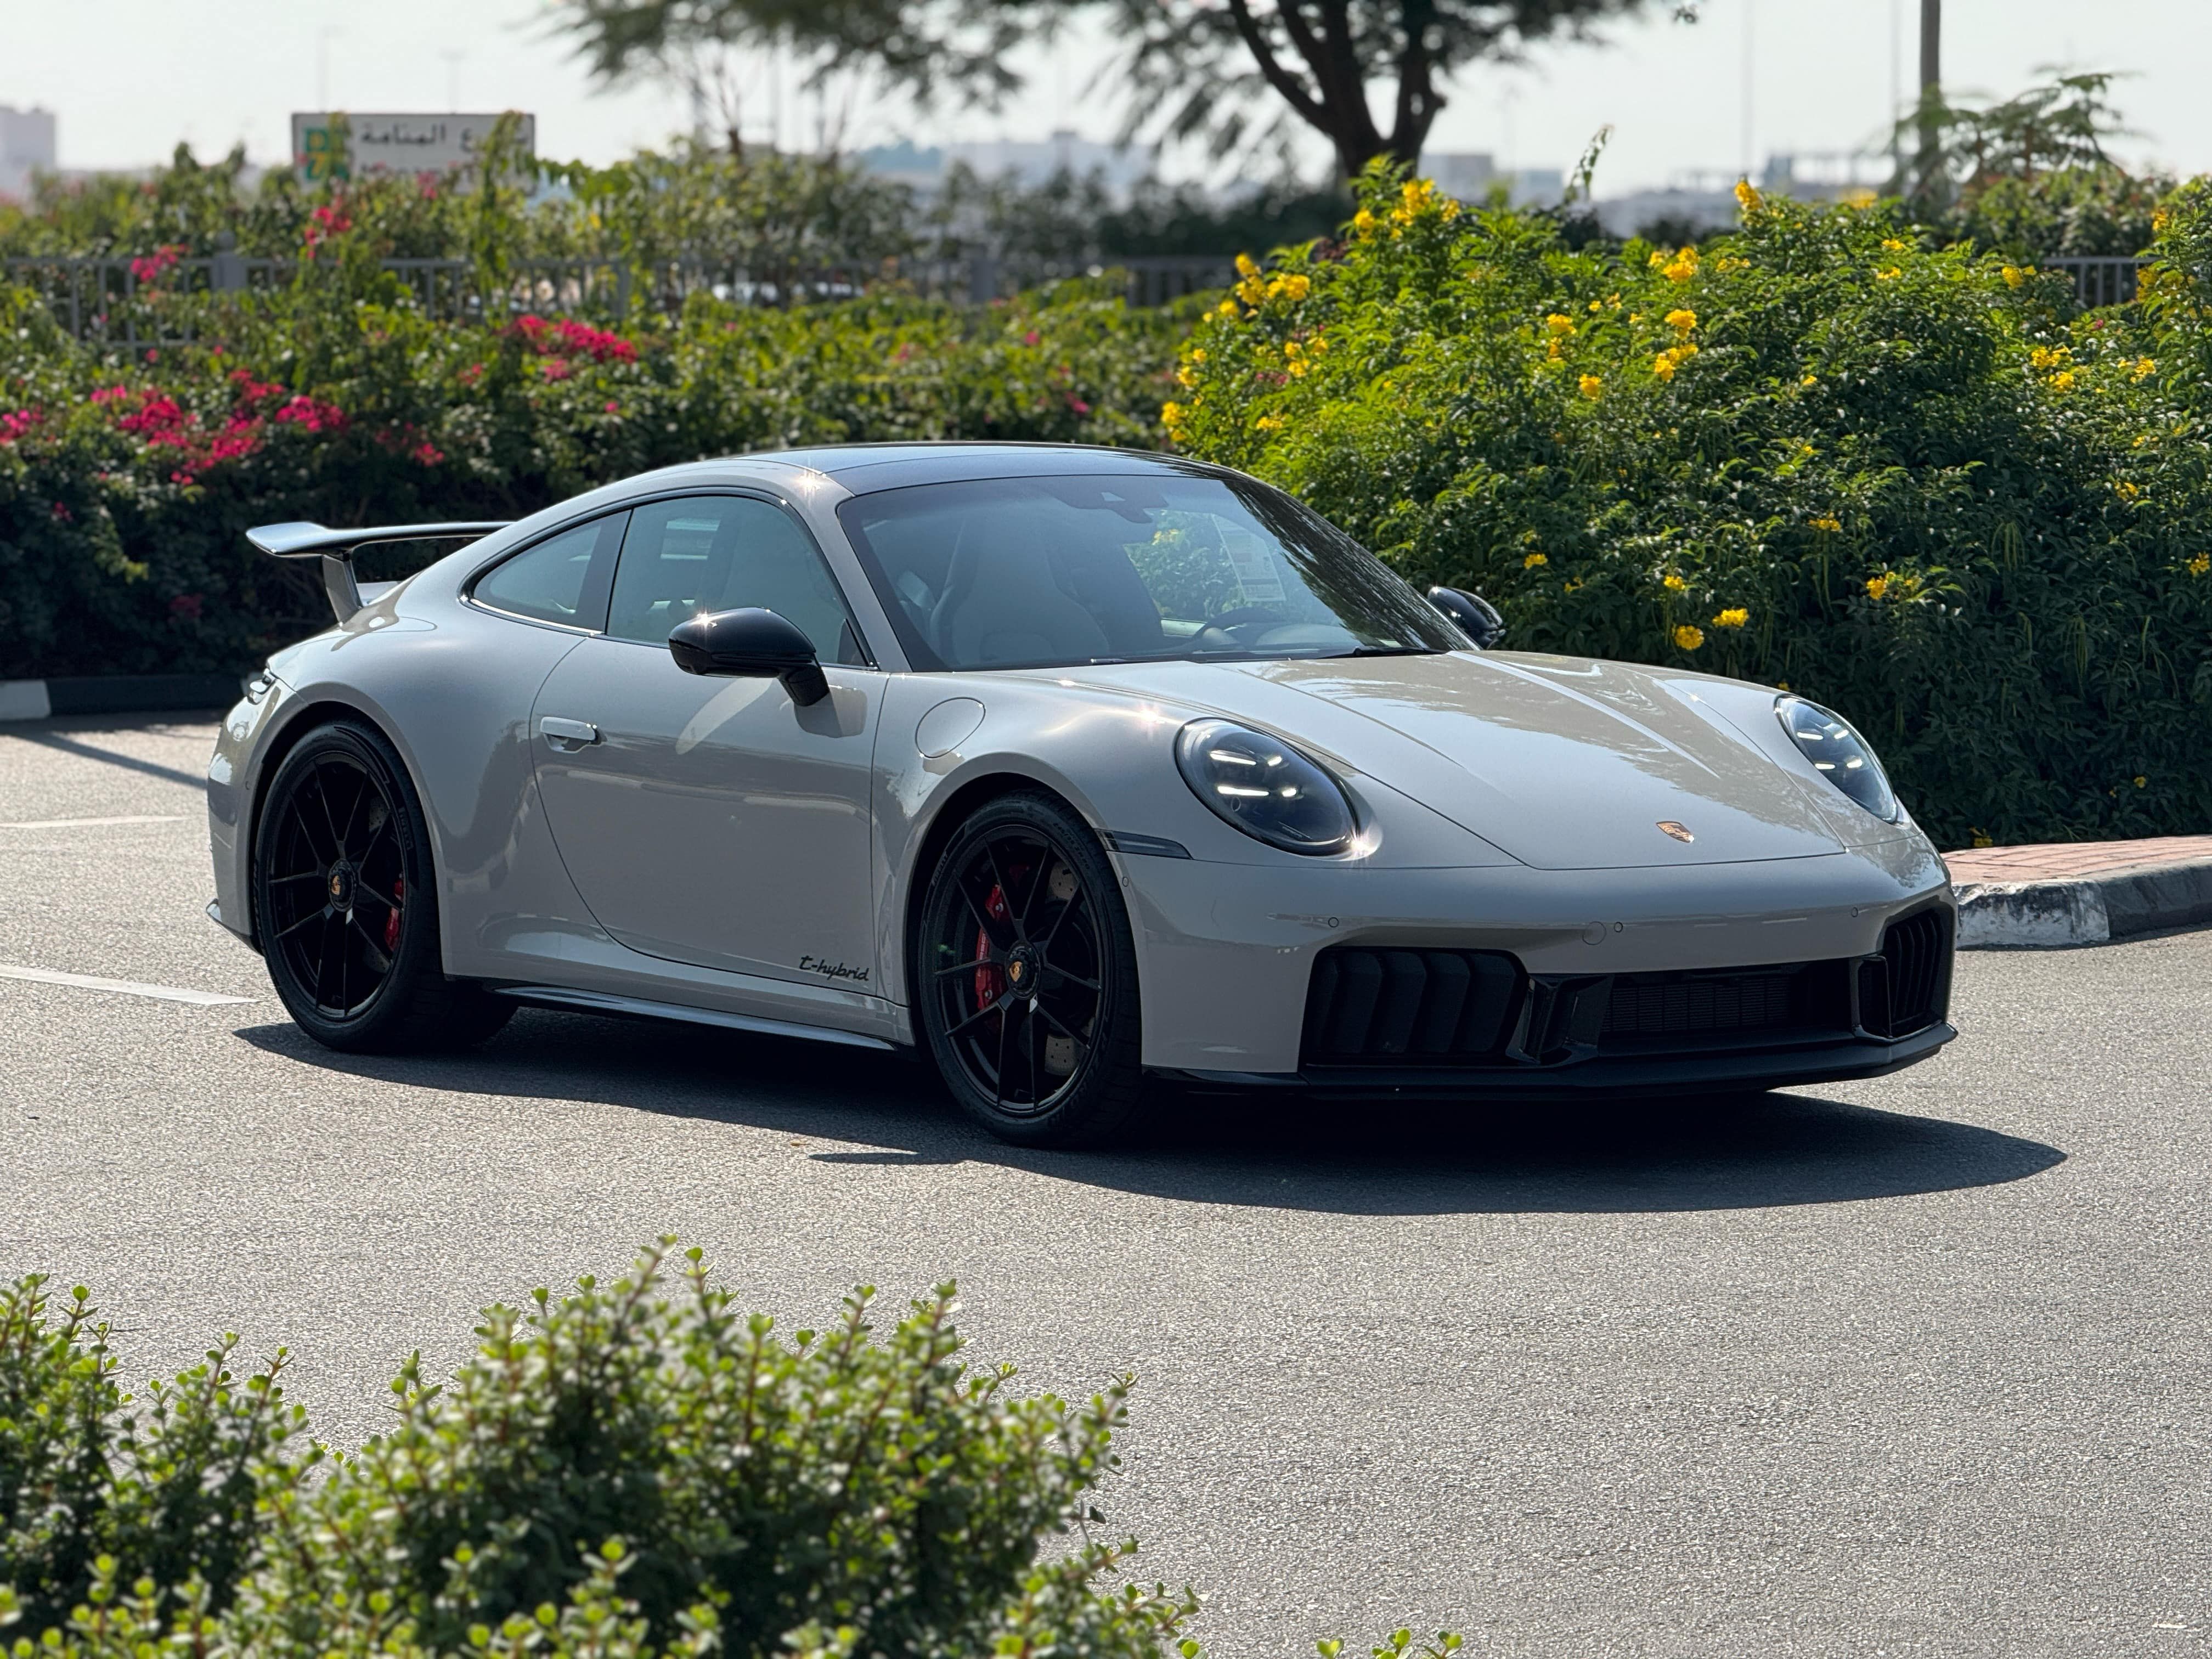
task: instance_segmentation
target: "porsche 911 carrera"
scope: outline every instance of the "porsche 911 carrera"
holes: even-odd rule
[[[217,921],[262,954],[285,1008],[315,1041],[343,1051],[446,1048],[484,1040],[522,1005],[662,1018],[915,1054],[994,1133],[1024,1144],[1095,1143],[1120,1131],[1163,1084],[1351,1100],[1382,1095],[1485,1103],[1732,1094],[1893,1073],[1945,1044],[1955,912],[1943,865],[1846,719],[1794,694],[1680,669],[1504,651],[1498,615],[1473,593],[1417,588],[1297,500],[1245,475],[1178,458],[1069,447],[945,443],[815,448],[706,461],[634,477],[513,523],[261,527],[254,545],[319,568],[335,625],[272,656],[223,722],[208,775]],[[362,549],[428,541],[453,550],[395,584],[360,580]]]

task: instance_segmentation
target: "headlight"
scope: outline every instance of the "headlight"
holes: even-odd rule
[[[1863,808],[1886,822],[1896,823],[1903,813],[1874,751],[1848,722],[1829,710],[1793,696],[1778,698],[1775,711],[1793,742],[1826,778]]]
[[[1203,719],[1184,726],[1177,739],[1176,761],[1187,784],[1212,811],[1243,833],[1287,852],[1317,855],[1342,852],[1352,843],[1357,827],[1350,804],[1333,777],[1297,750],[1279,740],[1224,720]]]

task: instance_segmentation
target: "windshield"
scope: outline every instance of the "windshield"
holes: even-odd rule
[[[1379,560],[1289,498],[1265,487],[1202,477],[1118,474],[988,480],[915,486],[856,497],[839,507],[842,521],[915,668],[931,670],[1071,665],[1148,659],[1259,659],[1437,652],[1465,647],[1446,620]]]

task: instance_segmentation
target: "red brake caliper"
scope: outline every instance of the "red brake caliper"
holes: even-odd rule
[[[989,1007],[1004,992],[1006,985],[1003,968],[988,961],[992,944],[988,930],[979,925],[975,946],[975,959],[979,963],[974,979],[976,1012]],[[984,905],[985,912],[993,920],[1005,921],[1010,914],[1002,889],[994,884]]]
[[[395,908],[388,911],[384,930],[384,945],[387,953],[395,952],[400,929],[401,917],[398,910]],[[395,877],[393,896],[395,902],[404,903],[404,877]]]

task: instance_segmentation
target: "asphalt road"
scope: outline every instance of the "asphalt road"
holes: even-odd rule
[[[530,1012],[477,1056],[387,1062],[322,1053],[288,1024],[254,957],[202,916],[210,886],[197,783],[210,726],[76,720],[1,729],[0,963],[252,998],[210,1006],[0,977],[0,1273],[39,1269],[91,1284],[120,1328],[130,1375],[185,1364],[222,1328],[298,1356],[291,1382],[324,1437],[346,1443],[374,1429],[383,1383],[411,1347],[451,1364],[483,1303],[626,1263],[632,1246],[666,1231],[699,1243],[752,1305],[814,1320],[855,1281],[902,1294],[957,1276],[975,1352],[1063,1391],[1138,1372],[1127,1470],[1101,1499],[1112,1526],[1140,1534],[1150,1572],[1199,1588],[1213,1654],[1295,1656],[1329,1632],[1364,1643],[1397,1624],[1462,1629],[1476,1655],[2187,1655],[2212,1651],[2212,1270],[2207,1258],[2212,933],[1961,961],[1958,1044],[1893,1080],[1783,1096],[1745,1115],[1267,1117],[1259,1107],[1194,1110],[1141,1146],[1103,1156],[1013,1152],[973,1133],[912,1069],[833,1048]]]

